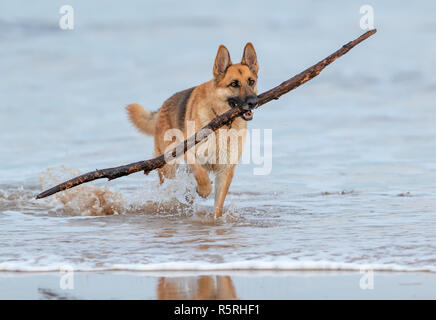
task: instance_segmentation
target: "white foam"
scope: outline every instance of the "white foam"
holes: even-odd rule
[[[391,272],[436,272],[436,266],[427,266],[413,267],[394,264],[359,264],[342,262],[324,261],[306,261],[281,260],[277,261],[239,261],[223,263],[187,262],[174,262],[143,264],[115,264],[110,266],[100,267],[96,267],[84,264],[77,265],[66,263],[52,263],[45,265],[37,265],[27,262],[4,262],[0,263],[0,271],[31,272],[58,272],[67,266],[72,268],[75,271],[83,271],[87,272],[100,271],[138,271],[147,272],[162,271],[166,272],[171,271],[252,271],[356,271],[367,270]]]
[[[122,264],[113,266],[113,270],[153,271],[203,271],[244,270],[248,271],[253,270],[300,271],[357,271],[370,269],[376,271],[393,271],[436,272],[436,266],[410,267],[393,264],[358,264],[341,262],[325,261],[294,261],[284,260],[282,261],[240,261],[216,264],[212,263],[173,262],[167,263],[145,264]]]

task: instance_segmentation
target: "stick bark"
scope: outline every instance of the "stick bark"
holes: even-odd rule
[[[170,159],[181,155],[208,136],[212,132],[227,124],[231,123],[234,119],[240,116],[245,112],[241,107],[230,109],[230,110],[217,117],[196,133],[173,149],[159,156],[149,160],[141,161],[121,166],[97,170],[86,173],[55,186],[37,195],[37,199],[45,198],[58,192],[66,190],[84,183],[99,179],[106,178],[110,181],[136,172],[143,171],[147,174],[151,171],[162,167],[167,163],[165,159]],[[345,44],[338,50],[316,64],[275,87],[263,93],[258,96],[258,107],[271,101],[279,99],[279,97],[298,87],[317,76],[326,66],[345,54],[355,46],[369,37],[376,33],[376,28],[365,33],[356,39]]]

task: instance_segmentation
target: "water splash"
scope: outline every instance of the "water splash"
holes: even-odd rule
[[[158,179],[152,182],[147,181],[145,184],[137,185],[135,186],[135,190],[129,193],[126,204],[130,209],[130,211],[138,211],[142,210],[147,213],[165,213],[180,214],[193,213],[195,207],[196,193],[196,185],[193,176],[189,174],[187,170],[182,166],[177,171],[175,178],[170,180],[166,179],[163,184],[159,183]]]
[[[56,207],[56,211],[65,214],[87,216],[95,216],[119,214],[154,214],[162,216],[172,215],[191,216],[196,216],[201,219],[209,220],[213,209],[200,205],[200,198],[196,192],[196,183],[194,177],[182,166],[178,169],[176,177],[161,184],[157,181],[136,185],[123,193],[111,191],[107,186],[97,185],[91,182],[55,194],[51,199],[50,205]],[[40,184],[44,190],[81,174],[78,169],[62,167],[46,169],[40,176]],[[225,210],[224,216],[228,221],[234,219],[234,205],[229,209]]]
[[[51,204],[56,206],[64,213],[72,215],[93,216],[121,214],[124,210],[124,201],[123,196],[119,193],[110,191],[108,187],[97,186],[93,183],[89,183],[55,194]],[[40,176],[40,183],[43,190],[79,175],[81,173],[76,169],[68,169],[63,166],[60,168],[50,168],[45,170]]]

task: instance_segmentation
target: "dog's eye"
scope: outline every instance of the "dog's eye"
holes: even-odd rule
[[[231,82],[230,85],[230,86],[235,88],[239,87],[239,81],[237,80],[235,80]]]
[[[255,80],[254,80],[250,78],[249,77],[248,82],[249,86],[254,86],[255,82]]]

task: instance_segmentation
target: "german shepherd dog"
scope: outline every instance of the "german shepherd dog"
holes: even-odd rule
[[[208,173],[211,172],[215,173],[215,185],[214,212],[216,219],[222,215],[223,205],[233,177],[235,167],[242,154],[246,133],[247,121],[251,120],[253,115],[250,110],[257,105],[257,83],[258,65],[256,53],[252,44],[247,42],[240,63],[232,64],[229,53],[226,47],[221,45],[218,50],[213,68],[213,79],[195,87],[176,93],[164,102],[159,111],[151,112],[136,104],[131,104],[126,107],[131,121],[142,133],[154,136],[154,156],[158,156],[169,150],[169,146],[175,146],[174,141],[165,137],[166,130],[175,129],[182,130],[184,139],[188,138],[188,123],[195,125],[195,131],[198,131],[216,117],[232,108],[240,106],[247,110],[244,114],[233,121],[226,130],[219,129],[212,139],[210,135],[207,143],[214,142],[215,152],[212,156],[213,159],[227,159],[236,153],[236,161],[211,161],[204,163],[198,159],[198,153],[193,156],[194,161],[187,161],[190,171],[194,174],[197,185],[197,193],[203,197],[208,197],[213,189]],[[160,182],[164,182],[164,177],[171,179],[175,176],[177,164],[168,161],[165,166],[158,170]],[[236,135],[237,143],[233,144],[226,143]],[[185,159],[189,155],[190,149],[185,155]],[[222,141],[227,141],[223,146]],[[190,132],[190,136],[196,132]]]

